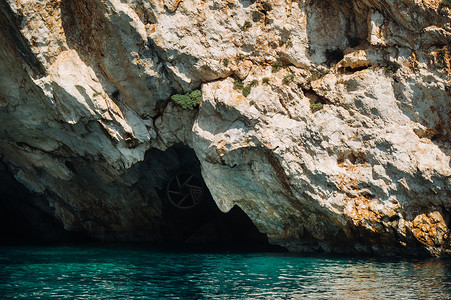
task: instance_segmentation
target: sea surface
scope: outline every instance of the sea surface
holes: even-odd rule
[[[435,259],[406,259],[396,258],[388,259],[298,256],[285,253],[223,253],[167,252],[145,249],[101,247],[25,247],[0,247],[0,299],[16,298],[35,299],[61,298],[72,299],[451,299],[451,261]]]

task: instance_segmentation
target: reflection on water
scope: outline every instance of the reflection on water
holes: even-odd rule
[[[196,299],[202,298],[215,299],[297,299],[311,298],[330,299],[382,299],[386,298],[409,299],[451,299],[451,261],[434,259],[420,260],[407,260],[393,259],[389,260],[290,256],[286,254],[243,254],[167,253],[144,250],[64,247],[2,247],[0,251],[0,298],[35,298],[120,299],[129,298],[138,299],[153,298]]]

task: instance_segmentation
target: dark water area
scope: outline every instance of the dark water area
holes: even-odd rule
[[[0,298],[39,299],[57,298],[74,299],[310,299],[451,299],[451,261],[436,259],[406,259],[394,258],[388,259],[298,256],[285,253],[209,253],[178,251],[167,252],[138,248],[90,247],[59,246],[55,247],[0,247]]]

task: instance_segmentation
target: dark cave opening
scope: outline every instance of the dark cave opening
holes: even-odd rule
[[[0,161],[0,245],[25,244],[60,243],[89,241],[89,239],[85,234],[77,232],[70,232],[65,230],[62,224],[53,217],[51,210],[43,196],[38,195],[29,191],[21,183],[17,181],[4,163]]]
[[[93,238],[86,232],[72,232],[65,230],[62,223],[54,217],[54,209],[49,204],[47,192],[42,195],[30,192],[27,188],[14,178],[12,171],[0,160],[0,245],[21,244],[95,243],[112,242],[116,244],[132,242],[136,245],[140,244],[174,250],[283,251],[281,247],[270,245],[265,234],[261,233],[245,213],[237,205],[226,214],[219,210],[202,177],[200,164],[193,149],[179,143],[165,151],[153,149],[148,151],[143,162],[135,166],[142,177],[134,187],[149,196],[149,201],[161,201],[161,216],[156,226],[148,229],[156,239],[127,239],[135,233],[123,236],[112,233],[116,238],[111,239]],[[173,199],[169,198],[172,181],[172,189],[177,186],[177,181],[189,183],[179,191],[183,194],[171,193],[177,196]],[[70,161],[65,165],[72,170],[77,170]],[[185,200],[184,195],[188,195]]]
[[[176,145],[173,149],[177,154],[180,165],[168,177],[164,186],[159,192],[163,206],[163,220],[160,233],[163,245],[176,247],[200,249],[239,250],[281,251],[281,247],[270,245],[265,234],[261,233],[245,213],[237,205],[226,214],[219,210],[202,177],[200,164],[193,150],[185,145]],[[185,189],[185,196],[171,193],[171,189],[186,182],[191,183],[191,189]],[[195,200],[196,193],[201,195],[201,199]]]
[[[329,49],[325,51],[326,61],[326,63],[329,67],[336,64],[341,60],[344,58],[344,54],[342,50],[338,48],[331,50]]]

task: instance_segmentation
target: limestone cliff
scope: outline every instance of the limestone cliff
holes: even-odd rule
[[[451,134],[451,11],[447,1],[433,0],[332,0],[257,0],[252,1],[230,0],[79,0],[1,0],[0,6],[0,158],[19,181],[42,199],[55,217],[70,231],[85,231],[94,236],[127,236],[144,231],[149,239],[164,220],[161,192],[172,174],[185,165],[186,159],[172,146],[183,144],[193,148],[200,163],[203,177],[218,207],[225,212],[238,205],[271,241],[294,251],[357,252],[368,253],[419,253],[424,250],[433,255],[451,254],[450,222],[451,202],[450,138]],[[184,110],[169,99],[171,95],[189,92],[199,87],[203,91],[199,110]]]

